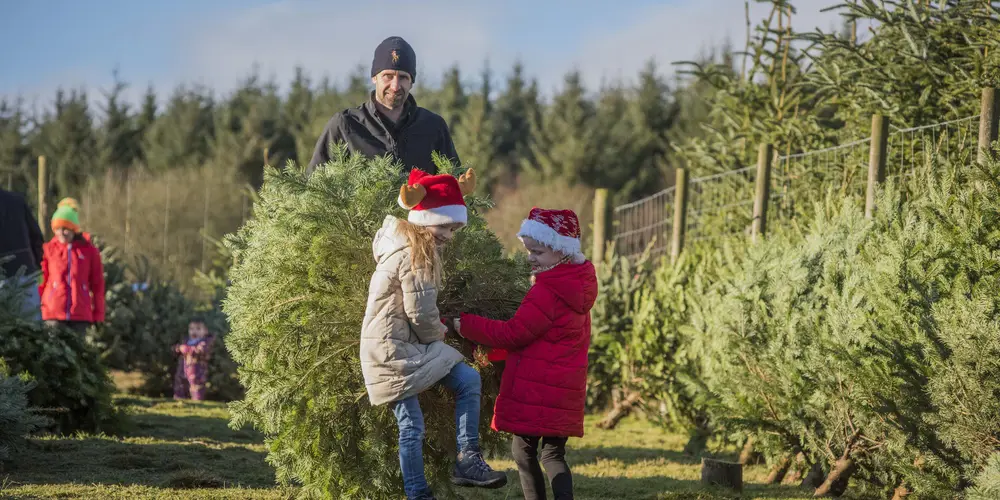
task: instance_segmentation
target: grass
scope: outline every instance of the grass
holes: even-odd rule
[[[176,402],[171,400],[121,396],[118,400],[133,412],[133,426],[121,437],[82,434],[71,438],[45,437],[31,439],[29,448],[18,455],[0,471],[0,498],[205,498],[274,499],[295,497],[296,488],[276,485],[274,471],[265,461],[266,452],[261,434],[249,429],[230,430],[225,404],[210,402]],[[589,419],[585,439],[571,439],[568,454],[573,473],[577,499],[702,499],[735,498],[722,491],[708,491],[700,485],[700,462],[681,453],[684,437],[663,432],[640,420],[625,420],[615,432],[596,429]],[[767,472],[763,466],[750,466],[744,470],[745,489],[741,498],[810,498],[812,493],[788,486],[766,487],[758,484]],[[507,459],[495,459],[490,461],[495,468],[508,469],[509,485],[499,490],[461,490],[465,498],[486,500],[522,498],[514,463]]]

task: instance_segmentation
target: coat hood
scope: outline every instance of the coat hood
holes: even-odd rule
[[[589,260],[581,264],[566,263],[536,275],[536,285],[544,286],[577,313],[585,313],[592,308],[596,300],[598,292],[598,287],[595,267]]]
[[[373,255],[376,262],[378,263],[382,262],[397,252],[402,250],[408,246],[408,242],[405,236],[399,232],[399,219],[391,215],[387,215],[383,222],[383,226],[377,231],[372,244]]]

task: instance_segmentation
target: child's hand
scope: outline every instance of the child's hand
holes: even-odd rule
[[[453,327],[455,332],[460,336],[461,336],[461,327],[460,318],[455,318],[453,321]]]

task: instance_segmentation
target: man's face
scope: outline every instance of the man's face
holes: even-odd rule
[[[412,84],[412,78],[407,72],[395,70],[385,70],[374,76],[373,81],[376,87],[376,99],[384,106],[390,109],[395,109],[402,106],[409,94]]]

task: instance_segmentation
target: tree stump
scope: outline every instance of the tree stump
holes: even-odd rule
[[[727,462],[703,457],[702,462],[701,481],[703,485],[710,486],[720,486],[732,489],[741,492],[743,487],[742,476],[742,465],[735,462]]]

